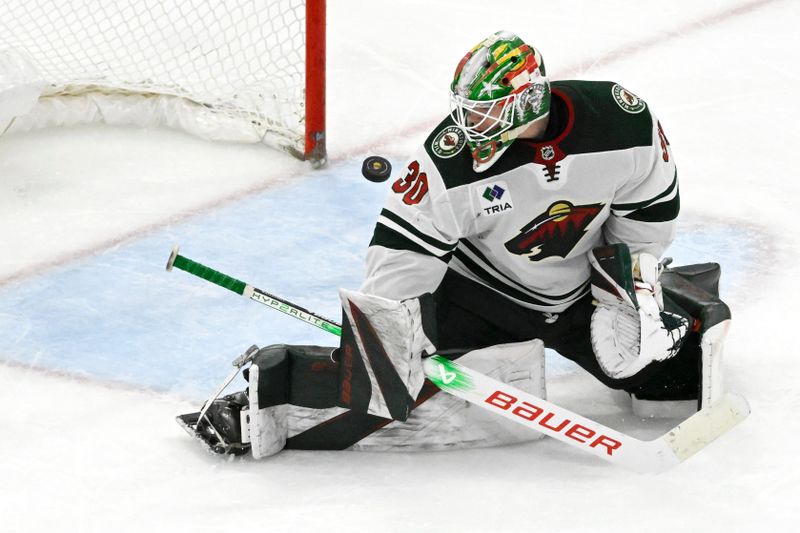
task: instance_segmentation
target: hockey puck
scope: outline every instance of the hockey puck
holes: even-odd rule
[[[391,173],[391,165],[388,160],[380,156],[370,156],[363,161],[362,170],[362,174],[367,180],[378,183],[386,181],[389,177]]]

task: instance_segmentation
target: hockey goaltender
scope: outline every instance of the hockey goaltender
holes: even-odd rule
[[[723,396],[718,367],[731,313],[718,296],[719,267],[714,263],[671,268],[660,258],[674,238],[679,210],[679,191],[675,159],[663,128],[646,101],[616,83],[601,81],[549,81],[541,53],[510,32],[497,32],[473,47],[457,65],[450,89],[451,113],[434,129],[394,183],[378,219],[367,254],[367,275],[358,291],[340,290],[343,317],[341,345],[333,347],[276,344],[247,352],[238,363],[248,384],[244,391],[210,399],[200,412],[179,416],[179,422],[216,452],[266,457],[285,449],[425,450],[519,442],[541,436],[487,410],[466,408],[467,401],[441,391],[424,372],[425,359],[435,354],[544,399],[544,346],[575,362],[606,386],[630,393],[635,413],[644,416],[687,416]],[[570,421],[550,411],[536,422],[553,433],[564,431]],[[580,425],[571,438],[587,443],[589,430]],[[511,402],[496,395],[485,403],[505,409]],[[617,446],[611,438],[602,443],[610,456]]]

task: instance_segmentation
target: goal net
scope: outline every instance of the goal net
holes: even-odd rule
[[[39,97],[31,108],[0,124],[0,132],[95,121],[117,124],[162,125],[182,129],[206,139],[246,142],[262,142],[319,163],[325,158],[324,129],[324,0],[244,0],[234,1],[186,0],[5,0],[0,7],[0,100],[25,86],[36,87]]]

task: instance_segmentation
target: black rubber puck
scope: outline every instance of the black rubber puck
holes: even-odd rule
[[[388,160],[380,156],[369,156],[363,161],[362,170],[362,174],[367,180],[378,183],[386,181],[390,176],[392,167]]]

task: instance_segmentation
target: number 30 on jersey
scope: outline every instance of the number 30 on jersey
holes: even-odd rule
[[[391,189],[396,193],[403,194],[403,202],[408,205],[415,205],[422,201],[428,191],[427,174],[420,171],[420,165],[418,161],[412,161],[408,166],[408,174],[394,182]]]

